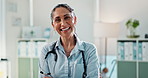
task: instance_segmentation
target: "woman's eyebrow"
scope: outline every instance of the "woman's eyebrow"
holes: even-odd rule
[[[72,14],[66,14],[63,16],[70,16]]]
[[[71,16],[71,14],[65,14],[64,17],[67,16]],[[61,17],[59,16],[58,16],[53,19],[59,19]]]
[[[58,16],[56,17],[55,18],[55,19],[59,19],[61,17]]]

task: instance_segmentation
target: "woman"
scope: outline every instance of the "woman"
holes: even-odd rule
[[[55,31],[56,30],[60,36],[59,40],[50,44],[47,44],[43,49],[41,53],[40,62],[39,60],[39,65],[41,76],[41,78],[98,78],[98,65],[99,67],[97,53],[96,49],[94,45],[83,41],[80,41],[74,31],[75,31],[75,27],[77,20],[72,8],[66,4],[59,4],[52,10],[51,15],[52,25]]]

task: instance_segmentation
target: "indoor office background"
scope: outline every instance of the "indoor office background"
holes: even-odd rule
[[[75,11],[74,11],[77,17],[77,21],[76,30],[78,37],[82,40],[90,42],[95,44],[98,50],[99,61],[100,63],[101,71],[106,67],[108,68],[108,72],[106,73],[104,78],[148,78],[148,73],[147,75],[148,70],[147,65],[148,67],[148,39],[144,37],[148,32],[148,9],[147,0],[0,0],[0,78],[38,78],[38,59],[41,48],[47,43],[57,40],[58,36],[56,32],[52,29],[50,17],[50,11],[56,4],[61,3],[66,3],[73,7]],[[126,23],[130,18],[139,20],[139,25],[136,29],[136,35],[134,36],[139,38],[128,38],[130,33],[129,29],[126,28]]]

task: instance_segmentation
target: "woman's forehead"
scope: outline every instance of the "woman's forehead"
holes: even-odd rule
[[[53,17],[61,16],[70,15],[72,13],[68,12],[70,11],[65,8],[61,7],[60,8],[56,8],[56,9],[53,13]]]

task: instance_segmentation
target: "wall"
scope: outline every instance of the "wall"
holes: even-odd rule
[[[6,46],[5,33],[5,22],[4,24],[5,20],[5,1],[4,0],[0,0],[0,57],[6,58],[4,57],[6,57],[6,53],[5,52]]]
[[[147,19],[148,21],[148,14],[147,16],[148,12],[148,4],[147,6],[148,1],[146,0],[100,0],[100,15],[101,21],[108,22],[119,22],[120,24],[120,37],[125,37],[126,35],[127,29],[126,31],[125,22],[130,18],[134,18],[140,20],[140,25],[137,30],[137,31],[140,35],[142,39],[143,38],[145,33],[148,33],[148,24]]]
[[[6,66],[7,68],[7,62],[1,60],[1,58],[6,58],[6,54],[5,50],[6,48],[5,43],[6,45],[5,40],[6,42],[5,37],[5,29],[4,24],[5,12],[5,8],[4,10],[5,6],[5,1],[4,0],[0,0],[0,78],[4,78],[5,77],[6,78],[7,70]]]
[[[3,54],[2,53],[2,0],[0,0],[0,58],[1,58]]]
[[[140,20],[140,25],[137,30],[138,34],[140,34],[140,37],[143,38],[145,33],[148,33],[148,25],[147,27],[148,23],[147,21],[148,19],[148,15],[147,17],[148,11],[148,4],[147,6],[148,1],[146,0],[100,0],[99,13],[100,13],[99,16],[99,21],[109,23],[119,23],[120,25],[119,37],[121,38],[126,37],[127,31],[125,24],[126,21],[130,18],[134,18]],[[116,55],[116,43],[114,43],[116,39],[115,40],[109,41],[108,42],[108,46],[112,46],[111,47],[107,47],[108,56],[109,55]],[[105,52],[104,49],[103,45],[99,42],[101,41],[97,40],[96,41],[96,45],[98,49],[98,50],[99,55],[102,51],[103,54]],[[101,44],[97,44],[98,43],[99,43]]]
[[[6,0],[6,17],[5,21],[6,29],[6,54],[8,58],[11,62],[11,78],[17,78],[17,72],[15,72],[17,69],[17,39],[20,38],[21,31],[21,27],[25,26],[29,26],[29,3],[28,1],[30,0]],[[17,21],[18,20],[22,21],[20,23],[16,23]]]

